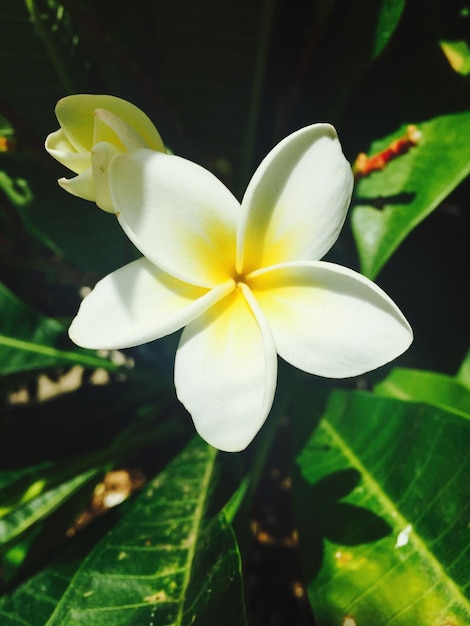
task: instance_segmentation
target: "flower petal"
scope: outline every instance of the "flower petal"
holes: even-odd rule
[[[97,109],[94,114],[95,123],[94,130],[94,145],[102,141],[110,143],[118,147],[123,151],[129,151],[148,147],[142,137],[127,123],[123,119],[111,112],[104,109]]]
[[[114,96],[104,95],[74,94],[58,101],[55,111],[57,118],[67,137],[77,151],[90,151],[94,143],[94,114],[96,109],[104,109],[121,118],[141,136],[149,148],[164,151],[164,146],[159,134],[152,122],[139,108],[128,102]]]
[[[302,129],[285,138],[270,152],[257,169],[248,187],[241,205],[245,210],[245,222],[241,223],[238,236],[237,269],[241,272],[248,273],[260,268],[288,261],[320,259],[331,247],[336,240],[345,219],[353,187],[353,178],[350,166],[343,154],[334,128],[327,124],[316,124]]]
[[[233,276],[237,219],[240,214],[240,205],[231,193],[218,179],[205,169],[182,158],[148,150],[138,150],[114,157],[109,170],[112,201],[122,227],[131,240],[146,257],[169,273],[186,282],[205,287],[211,287]]]
[[[138,345],[163,337],[179,329],[203,312],[215,302],[233,289],[233,282],[222,285],[212,290],[203,289],[183,283],[166,274],[144,258],[133,262],[108,275],[98,283],[90,294],[85,297],[76,316],[69,329],[70,338],[79,346],[95,349],[121,349]]]
[[[109,180],[109,166],[112,158],[121,152],[115,145],[104,141],[96,144],[93,148],[91,154],[92,171],[95,195],[95,201],[98,207],[108,212],[114,212],[110,191]]]
[[[93,179],[91,167],[89,169],[78,175],[69,179],[65,178],[61,178],[57,181],[61,188],[74,195],[83,199],[93,201],[95,200],[95,187]]]
[[[50,134],[46,137],[45,147],[48,153],[59,162],[78,174],[82,173],[90,167],[91,163],[90,153],[86,152],[77,152],[75,148],[67,138],[63,130],[60,129]]]
[[[408,348],[412,340],[412,331],[407,321],[392,300],[376,285],[356,272],[334,264],[322,262],[297,262],[271,268],[254,273],[248,280],[251,288],[271,328],[279,355],[293,365],[307,372],[325,377],[338,378],[356,376],[381,366],[397,357]]]
[[[248,290],[242,285],[245,295],[238,289],[187,326],[183,332],[175,360],[175,383],[178,397],[191,414],[198,433],[210,444],[222,450],[234,452],[244,449],[252,440],[263,424],[271,408],[275,393],[277,373],[277,357],[271,334],[262,315]]]

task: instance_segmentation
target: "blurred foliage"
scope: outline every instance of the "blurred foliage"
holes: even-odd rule
[[[342,385],[342,391],[314,378],[282,370],[292,401],[281,403],[292,429],[292,449],[285,446],[292,474],[292,512],[304,568],[303,585],[312,609],[297,624],[333,626],[348,618],[360,624],[425,624],[462,626],[470,620],[464,514],[468,505],[469,323],[468,256],[470,143],[469,35],[470,7],[468,1],[421,0],[304,0],[176,1],[146,0],[3,0],[0,11],[0,358],[2,412],[0,418],[0,620],[3,625],[108,623],[111,609],[113,624],[268,624],[286,609],[262,579],[243,600],[242,584],[250,579],[250,546],[261,539],[250,534],[250,507],[262,475],[277,461],[269,452],[279,415],[275,412],[249,450],[235,457],[216,452],[192,436],[191,419],[176,402],[171,380],[174,337],[115,355],[76,349],[65,331],[80,302],[80,290],[137,256],[115,220],[91,204],[66,195],[54,181],[65,173],[43,150],[44,136],[57,128],[54,103],[68,93],[108,93],[130,100],[151,116],[170,149],[213,170],[239,197],[258,162],[278,140],[297,128],[321,120],[336,124],[347,157],[383,155],[411,124],[421,133],[416,144],[358,181],[349,221],[329,258],[374,276],[405,312],[415,332],[415,343],[393,371],[386,368]],[[70,530],[107,470],[138,467],[150,479],[142,494],[70,539]],[[70,372],[79,372],[73,387],[59,385]],[[260,619],[259,605],[272,607],[270,618]],[[42,386],[56,385],[53,396],[44,398]],[[280,515],[273,497],[269,515]]]

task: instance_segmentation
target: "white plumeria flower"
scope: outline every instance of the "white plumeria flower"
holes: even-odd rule
[[[61,128],[48,136],[45,145],[46,149],[54,158],[78,175],[72,178],[62,178],[58,180],[59,185],[71,194],[87,200],[95,201],[100,208],[108,212],[114,212],[109,191],[108,171],[110,160],[117,154],[143,148],[165,151],[163,143],[158,132],[148,117],[134,105],[117,97],[106,95],[77,94],[61,99],[57,104],[55,112]]]
[[[385,364],[403,352],[412,342],[411,328],[393,301],[377,285],[350,269],[318,260],[328,251],[337,238],[345,218],[353,186],[351,168],[344,157],[334,128],[326,124],[317,124],[299,130],[279,143],[260,164],[240,204],[225,186],[207,170],[183,158],[142,150],[115,157],[110,166],[110,188],[120,225],[144,256],[105,277],[84,300],[70,328],[70,336],[80,347],[122,349],[161,338],[185,326],[176,352],[175,383],[178,397],[192,415],[198,433],[213,446],[229,452],[246,448],[263,424],[273,404],[277,375],[277,355],[304,371],[326,377],[340,378],[355,376]]]

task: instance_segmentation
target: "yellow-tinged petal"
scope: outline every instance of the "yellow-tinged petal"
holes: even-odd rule
[[[64,178],[59,179],[58,182],[59,186],[73,195],[87,200],[94,201],[95,199],[95,190],[91,167],[89,169],[80,174],[70,179]]]
[[[237,266],[239,272],[248,273],[262,267],[295,260],[318,260],[327,252],[336,240],[344,221],[352,192],[353,178],[350,166],[343,154],[334,128],[327,124],[315,124],[293,133],[278,144],[261,163],[250,182],[242,202],[245,218],[241,223],[238,235]]]
[[[293,365],[307,372],[326,377],[341,378],[359,375],[383,365],[396,358],[410,346],[413,336],[410,326],[396,305],[378,286],[358,273],[340,266],[323,262],[297,262],[270,268],[256,272],[248,278],[248,282],[271,328],[279,355]]]
[[[104,109],[97,109],[94,114],[95,121],[94,130],[94,144],[101,142],[107,142],[112,144],[122,151],[128,151],[148,147],[146,143],[136,130],[120,117],[111,112]]]
[[[113,96],[105,95],[75,94],[59,100],[56,107],[56,116],[61,126],[72,145],[79,151],[90,151],[94,144],[95,110],[104,109],[119,117],[135,131],[151,149],[164,151],[164,146],[159,134],[152,122],[138,107],[124,100]]]
[[[77,152],[66,136],[63,130],[60,129],[48,135],[46,139],[45,147],[48,153],[59,162],[74,172],[80,174],[89,168],[91,164],[91,158],[89,153],[85,152]]]
[[[271,334],[263,317],[246,287],[242,286],[189,324],[183,332],[177,352],[175,366],[175,383],[178,397],[190,413],[199,434],[210,444],[224,451],[238,451],[244,449],[252,440],[263,424],[271,408],[275,393],[277,373],[277,357]],[[252,301],[249,305],[246,298]]]
[[[161,271],[145,258],[133,262],[108,275],[97,284],[90,294],[85,297],[69,329],[70,338],[79,346],[95,349],[121,349],[136,346],[165,336],[179,329],[199,315],[233,289],[235,285],[231,281],[212,290],[204,289],[183,283]]]
[[[113,157],[120,153],[119,149],[112,144],[107,142],[100,142],[94,146],[91,153],[92,173],[94,188],[94,198],[98,207],[108,212],[114,212],[110,191],[109,180],[109,165]]]
[[[204,287],[211,287],[234,277],[234,267],[237,223],[240,213],[240,205],[231,193],[218,179],[205,169],[182,158],[148,150],[138,150],[114,157],[110,166],[110,187],[113,204],[123,230],[143,254],[162,269],[184,281]]]

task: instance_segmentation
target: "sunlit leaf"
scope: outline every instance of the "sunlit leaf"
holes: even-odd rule
[[[447,195],[470,173],[470,144],[467,140],[467,130],[470,124],[470,112],[458,114],[443,116],[418,124],[418,128],[422,135],[419,145],[389,163],[384,171],[374,173],[360,181],[357,187],[355,204],[352,214],[352,226],[358,249],[362,272],[373,279],[407,235],[444,200]],[[387,148],[393,139],[404,135],[405,128],[400,128],[395,134],[376,142],[371,146],[370,154],[375,154]]]
[[[470,72],[470,47],[466,40],[454,41],[444,41],[440,41],[440,45],[452,68],[458,73],[467,76]]]
[[[322,411],[323,398],[317,398],[318,408],[304,411],[313,420],[323,417],[318,429],[307,441],[301,440],[293,489],[302,556],[307,574],[308,594],[319,626],[332,626],[351,623],[402,626],[417,624],[464,626],[470,618],[470,605],[465,595],[470,573],[467,557],[467,509],[470,496],[468,442],[470,427],[469,421],[439,408],[384,398],[361,392],[334,392]]]
[[[22,623],[36,626],[40,623],[48,626],[68,624],[120,625],[151,623],[168,626],[180,626],[218,624],[241,626],[245,623],[240,577],[240,564],[238,551],[232,531],[222,514],[208,512],[207,508],[217,480],[216,462],[217,451],[196,438],[167,468],[151,482],[117,526],[105,537],[79,566],[66,590],[49,580],[48,587],[44,587],[44,574],[38,578],[39,587],[33,580],[0,603],[0,614],[7,624]]]
[[[458,382],[455,378],[438,373],[409,369],[396,368],[391,371],[387,378],[374,387],[374,391],[380,395],[416,402],[422,402],[437,406],[464,417],[470,418],[470,390]]]
[[[69,341],[70,350],[53,347],[65,336],[65,328],[58,321],[45,317],[29,308],[17,298],[4,286],[0,284],[0,373],[4,375],[24,371],[75,363],[90,367],[102,367],[109,370],[116,370],[117,366],[108,360],[97,356],[91,351],[75,349]]]
[[[152,408],[145,404],[146,390],[141,391],[139,400],[138,390],[122,385],[108,385],[102,389],[82,389],[26,409],[21,417],[11,410],[7,418],[18,422],[17,433],[6,431],[7,438],[1,433],[0,460],[7,468],[19,466],[17,470],[0,471],[0,545],[4,554],[0,563],[4,581],[14,578],[25,560],[33,568],[62,543],[78,512],[82,511],[101,474],[117,467],[126,467],[130,460],[150,449],[159,451],[155,467],[163,467],[169,445],[178,449],[187,436],[189,425],[186,415],[172,411],[171,418],[165,421],[163,399],[154,393],[152,399]],[[42,442],[38,434],[47,432],[51,435]],[[93,432],[93,446],[90,446],[90,432]],[[129,425],[123,429],[127,417]]]
[[[24,494],[24,499],[29,502],[23,506],[20,501],[13,511],[4,516],[0,520],[0,546],[10,542],[22,533],[33,524],[48,515],[52,512],[81,487],[89,481],[92,477],[96,476],[99,470],[90,470],[67,481],[51,490],[41,492],[44,486],[41,480],[36,481],[31,484],[29,491]],[[37,490],[37,497],[30,498],[34,494],[34,490]]]
[[[470,389],[470,349],[466,355],[461,365],[457,374],[457,379],[461,384]]]

